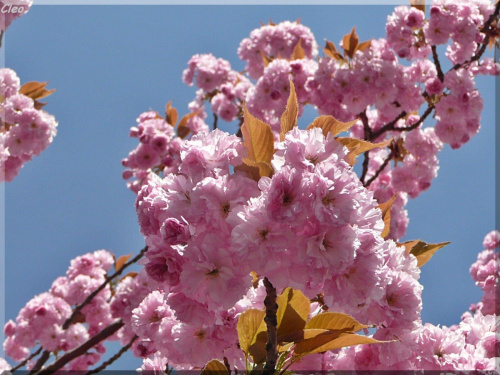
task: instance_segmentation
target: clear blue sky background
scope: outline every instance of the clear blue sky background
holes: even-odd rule
[[[34,6],[29,12],[8,29],[6,41],[6,66],[15,69],[23,81],[48,81],[58,91],[48,98],[47,111],[55,115],[59,122],[59,132],[52,145],[39,157],[27,164],[16,179],[6,186],[6,286],[5,307],[7,320],[13,318],[31,297],[48,289],[55,278],[65,273],[71,259],[78,255],[104,248],[121,255],[139,251],[143,246],[143,239],[139,232],[134,206],[135,195],[127,190],[121,176],[123,169],[120,162],[138,143],[127,135],[138,114],[151,108],[161,112],[170,99],[183,115],[196,91],[182,84],[181,74],[191,56],[196,53],[210,53],[229,60],[236,70],[245,68],[235,53],[240,41],[262,22],[302,19],[302,23],[311,28],[322,49],[325,37],[337,43],[355,24],[361,40],[383,37],[386,18],[393,6]],[[449,325],[459,322],[461,315],[471,303],[479,301],[480,295],[467,271],[481,249],[484,235],[495,227],[495,95],[494,78],[478,78],[478,86],[485,100],[481,132],[461,149],[452,151],[447,145],[440,155],[440,171],[430,190],[408,204],[410,223],[406,239],[423,239],[429,242],[452,241],[451,245],[439,252],[422,270],[424,322]],[[120,369],[137,368],[141,361],[127,357],[114,367]]]

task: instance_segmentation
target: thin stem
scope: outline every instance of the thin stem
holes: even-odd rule
[[[141,251],[138,255],[128,262],[123,265],[120,269],[113,274],[106,277],[105,281],[84,300],[81,304],[76,307],[71,316],[67,319],[63,325],[63,329],[67,329],[69,326],[84,307],[89,304],[96,295],[101,291],[114,279],[120,275],[123,271],[125,269],[132,264],[135,263],[144,256],[148,248],[146,245]]]
[[[89,371],[84,375],[90,375],[98,373],[104,370],[110,365],[122,356],[132,345],[138,338],[138,336],[134,334],[134,337],[130,340],[128,344],[121,349],[116,354],[106,361],[101,364],[98,368]]]
[[[43,370],[36,373],[39,375],[49,375],[62,368],[68,363],[74,359],[86,353],[90,349],[102,341],[111,336],[119,330],[124,324],[121,319],[118,319],[87,341],[78,347],[68,352],[63,356],[58,359],[53,363]]]
[[[376,179],[389,163],[393,156],[393,152],[391,152],[387,158],[383,163],[378,169],[374,175],[368,180],[364,186],[367,187]]]
[[[27,362],[34,358],[35,357],[42,352],[42,347],[40,346],[36,351],[27,358],[11,369],[10,372],[13,373],[18,369],[22,367],[27,364]]]
[[[4,33],[6,31],[2,30],[0,33],[0,49],[3,43],[3,39]]]
[[[275,369],[278,357],[277,344],[277,314],[278,306],[276,302],[277,298],[276,289],[265,276],[264,281],[264,285],[266,289],[266,296],[264,303],[266,310],[266,314],[264,320],[267,325],[267,334],[268,340],[266,346],[266,350],[267,354],[266,359],[266,363],[263,370],[262,375],[271,375],[275,373]]]
[[[440,62],[438,57],[437,50],[437,49],[435,45],[432,45],[431,50],[432,48],[432,53],[434,61],[437,71],[437,75],[440,81],[443,82],[444,80],[444,74],[442,70]]]

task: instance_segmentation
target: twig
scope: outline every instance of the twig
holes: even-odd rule
[[[104,282],[93,292],[79,305],[75,309],[70,317],[65,321],[63,325],[63,329],[67,329],[69,326],[84,307],[91,302],[93,298],[109,284],[112,280],[120,275],[127,267],[141,259],[146,252],[149,247],[145,246],[138,255],[128,262],[123,265],[120,269],[110,276],[107,276]]]
[[[48,367],[42,370],[37,373],[39,375],[49,375],[62,368],[68,363],[74,359],[86,353],[90,349],[116,332],[122,327],[125,326],[121,319],[118,319],[87,341],[78,347],[68,352],[63,356],[58,359]]]
[[[3,29],[0,33],[0,49],[3,43],[4,30]]]
[[[27,358],[11,369],[9,370],[11,374],[12,373],[13,373],[18,369],[22,367],[27,364],[28,360],[29,361],[42,352],[42,347],[40,346],[37,351],[36,351]]]
[[[364,186],[367,187],[376,179],[389,163],[393,156],[393,152],[391,152],[387,158],[383,163],[378,169],[374,175],[368,180]]]
[[[276,288],[269,281],[266,276],[264,279],[264,285],[266,289],[266,296],[264,303],[266,310],[266,314],[264,320],[267,325],[267,336],[268,340],[266,346],[266,350],[267,354],[266,359],[266,363],[263,370],[262,375],[272,375],[275,373],[275,369],[278,357],[277,346],[277,312],[278,306],[276,302],[277,298]]]
[[[138,336],[134,334],[134,337],[130,340],[128,344],[121,349],[116,354],[106,361],[101,364],[98,368],[89,371],[84,375],[90,375],[98,373],[104,370],[111,364],[121,357],[132,345],[138,338]]]
[[[444,81],[444,74],[442,70],[440,62],[438,57],[436,45],[432,45],[431,50],[432,48],[432,53],[437,72],[438,79],[442,82]]]

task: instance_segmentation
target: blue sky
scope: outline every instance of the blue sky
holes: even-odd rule
[[[47,150],[24,167],[19,176],[5,187],[5,237],[6,279],[5,312],[7,319],[13,319],[28,300],[36,294],[46,291],[56,277],[64,274],[71,259],[78,255],[100,249],[108,249],[119,255],[138,252],[143,246],[143,239],[139,232],[134,206],[135,195],[127,190],[121,176],[123,169],[120,162],[138,143],[127,134],[138,115],[149,108],[162,112],[169,99],[183,115],[196,90],[182,84],[181,74],[191,56],[197,53],[210,53],[228,60],[237,71],[245,68],[236,53],[239,42],[262,22],[301,19],[303,24],[311,28],[321,48],[326,38],[337,43],[355,24],[361,40],[383,37],[386,16],[391,12],[391,6],[98,6],[36,6],[12,25],[5,40],[6,66],[15,69],[23,81],[50,81],[49,87],[58,89],[48,100],[47,111],[55,115],[59,123],[58,136]],[[406,239],[422,239],[428,242],[452,241],[451,245],[442,250],[422,269],[423,299],[423,322],[448,325],[459,322],[461,314],[481,297],[467,271],[481,249],[482,239],[495,225],[495,79],[481,77],[477,82],[485,102],[481,132],[460,150],[451,150],[447,145],[440,155],[440,171],[430,190],[408,204],[410,223]],[[139,360],[127,358],[117,363],[118,370],[139,367]]]

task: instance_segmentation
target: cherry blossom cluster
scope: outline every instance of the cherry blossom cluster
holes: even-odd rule
[[[0,31],[4,32],[11,24],[14,20],[27,13],[34,2],[31,0],[2,0],[0,3]]]
[[[105,282],[106,277],[114,262],[113,255],[104,249],[73,258],[65,276],[56,279],[49,291],[35,296],[20,311],[15,322],[9,319],[4,328],[6,337],[4,348],[7,355],[16,361],[22,361],[30,356],[31,349],[38,345],[48,352],[68,352],[80,346],[108,326],[117,318],[125,318],[128,310],[136,307],[149,290],[141,293],[145,283],[143,277],[126,277],[116,286],[116,290],[109,284],[86,303],[76,316],[72,315],[76,306],[80,305]],[[67,364],[63,369],[70,371],[83,371],[98,363],[106,349],[102,343],[99,343]],[[125,327],[108,339],[129,341],[130,337]],[[30,370],[35,364],[36,360],[28,360],[26,367]]]
[[[56,134],[57,123],[54,117],[46,112],[35,107],[35,101],[31,98],[20,93],[20,79],[13,70],[3,67],[0,71],[0,111],[1,115],[0,138],[0,182],[13,180],[18,174],[23,165],[48,147]]]
[[[147,177],[150,170],[155,168],[160,172],[168,172],[177,168],[179,161],[180,144],[182,140],[175,136],[174,127],[153,111],[149,111],[141,114],[137,119],[138,127],[131,127],[129,135],[134,138],[138,138],[140,143],[134,150],[129,153],[128,157],[122,160],[122,165],[128,169],[123,172],[123,178],[127,180],[133,177],[136,179],[126,184],[133,191],[137,193]]]
[[[195,55],[188,61],[188,67],[183,73],[183,82],[191,87],[194,82],[199,89],[196,94],[196,98],[190,105],[191,112],[198,111],[203,114],[202,103],[206,100],[211,104],[212,112],[226,121],[233,121],[240,112],[241,104],[245,99],[246,93],[252,84],[245,76],[231,69],[230,63],[226,60],[220,58],[216,58],[211,54],[203,54],[201,55]]]
[[[476,283],[483,291],[483,299],[479,304],[470,306],[473,314],[467,312],[462,317],[462,321],[457,325],[446,327],[435,326],[431,324],[418,325],[414,330],[395,334],[391,330],[382,329],[377,331],[374,337],[380,340],[398,340],[394,342],[377,345],[364,345],[343,349],[339,351],[324,354],[322,366],[323,370],[440,370],[489,371],[498,370],[497,366],[500,359],[500,319],[497,314],[499,303],[495,301],[495,287],[500,279],[500,273],[498,267],[498,254],[493,249],[500,247],[500,232],[492,231],[486,236],[483,244],[486,249],[478,255],[478,261],[471,266],[471,274]]]
[[[435,130],[438,137],[444,142],[449,144],[454,149],[458,148],[468,141],[471,137],[478,133],[480,126],[480,118],[483,107],[483,100],[478,92],[475,88],[475,84],[473,78],[473,73],[465,69],[460,69],[451,71],[444,76],[444,80],[442,86],[448,90],[446,95],[441,96],[439,102],[435,105],[437,122],[435,126]]]
[[[319,114],[329,114],[343,121],[349,121],[354,119],[369,106],[373,106],[377,109],[383,123],[391,121],[403,111],[410,113],[419,109],[424,102],[421,89],[416,85],[414,79],[411,75],[411,68],[400,64],[395,53],[386,40],[372,40],[369,47],[363,51],[357,51],[349,63],[326,56],[321,59],[310,86],[313,92],[311,103],[318,107]]]
[[[297,93],[300,117],[305,104],[313,104],[320,114],[332,115],[344,122],[366,116],[352,132],[357,138],[373,141],[381,141],[390,137],[410,141],[413,145],[400,144],[400,151],[408,150],[407,156],[393,153],[371,152],[367,158],[376,157],[378,161],[370,161],[363,180],[364,185],[392,186],[398,197],[393,210],[393,232],[391,238],[399,238],[404,235],[408,220],[404,208],[407,197],[414,198],[430,186],[438,171],[438,152],[446,142],[453,148],[459,148],[479,131],[483,101],[475,87],[474,79],[477,74],[500,74],[500,66],[490,58],[481,59],[481,43],[492,42],[493,33],[483,29],[494,11],[494,5],[486,0],[456,3],[448,0],[439,0],[430,5],[429,19],[418,7],[400,6],[387,18],[386,39],[372,40],[346,54],[326,54],[317,61],[317,44],[311,30],[297,22],[271,23],[253,31],[241,42],[237,54],[245,63],[248,77],[257,81],[253,84],[240,74],[237,82],[244,81],[245,88],[231,106],[220,106],[228,77],[232,71],[228,62],[209,55],[194,55],[184,73],[185,82],[191,84],[197,75],[196,85],[201,89],[192,105],[201,112],[203,100],[212,101],[212,111],[222,116],[219,108],[230,108],[230,119],[241,112],[241,102],[245,101],[249,109],[255,116],[271,125],[277,139],[279,131],[279,121],[289,94],[289,79],[293,80]],[[449,43],[446,55],[455,65],[445,73],[439,61],[436,46]],[[426,129],[421,125],[431,113],[437,120],[434,128]],[[412,150],[422,142],[431,143],[428,154]],[[415,113],[426,104],[428,109],[420,116]],[[401,63],[397,57],[411,60],[411,65]],[[384,157],[397,161],[395,166],[385,162]],[[216,106],[210,92],[217,93]],[[344,39],[340,45],[349,49]]]
[[[429,11],[430,17],[423,30],[427,42],[433,45],[447,44],[450,39],[452,43],[447,48],[446,56],[455,64],[460,64],[470,59],[476,51],[479,43],[483,42],[485,35],[481,33],[481,28],[494,10],[494,3],[487,0],[476,0],[468,2],[456,2],[449,0],[439,0],[434,2]]]
[[[421,10],[404,6],[397,7],[393,14],[389,16],[386,25],[387,39],[391,47],[395,50],[399,57],[410,60],[419,59],[425,59],[431,52],[431,46],[447,45],[446,56],[454,64],[461,64],[471,59],[478,49],[478,45],[484,41],[485,36],[481,29],[494,10],[493,2],[486,0],[462,1],[440,0],[433,2],[429,10],[429,19],[425,21],[425,15]]]
[[[381,329],[373,336],[379,339],[394,339],[398,341],[376,345],[364,345],[347,348],[335,353],[326,353],[323,359],[323,369],[328,371],[337,370],[398,370],[402,371],[407,370],[455,371],[459,370],[470,371],[494,371],[500,356],[497,341],[499,319],[493,315],[483,315],[478,311],[474,316],[468,315],[458,326],[448,327],[440,327],[427,323],[410,332],[406,332],[402,335],[394,336],[389,332]]]
[[[471,266],[470,273],[477,286],[481,288],[483,295],[481,300],[478,304],[470,306],[471,311],[481,311],[483,315],[500,315],[500,292],[498,287],[500,280],[500,255],[495,249],[500,247],[500,231],[491,231],[485,238],[483,244],[484,250],[479,253],[477,261]]]
[[[304,105],[312,100],[312,92],[307,84],[312,80],[317,69],[318,64],[315,60],[309,59],[275,59],[264,68],[263,73],[254,86],[249,89],[246,98],[247,107],[257,117],[268,123],[275,134],[276,138],[280,131],[280,118],[285,108],[290,92],[290,78],[293,81],[296,91],[299,104],[299,116],[302,115]]]
[[[301,130],[294,128],[281,143],[276,143],[276,152],[272,162],[275,172],[272,178],[262,177],[257,184],[240,171],[245,151],[240,139],[217,130],[196,135],[182,145],[179,172],[168,175],[163,179],[153,175],[139,193],[136,204],[139,221],[149,249],[143,262],[146,273],[164,293],[157,292],[142,303],[133,318],[135,331],[140,338],[151,338],[156,347],[169,363],[181,366],[197,366],[222,351],[226,357],[241,360],[230,355],[235,349],[236,335],[235,324],[242,297],[252,291],[250,272],[267,277],[279,290],[289,286],[302,290],[310,299],[324,292],[324,301],[332,310],[348,313],[365,322],[390,327],[394,332],[411,329],[419,320],[421,305],[419,274],[415,258],[393,242],[381,239],[383,225],[377,203],[344,159],[347,150],[330,135],[325,138],[321,129]]]
[[[285,21],[277,24],[270,23],[252,31],[248,38],[243,39],[238,49],[238,55],[240,59],[246,62],[246,70],[251,78],[257,79],[264,75],[265,68],[263,58],[263,56],[272,59],[290,59],[299,41],[307,59],[312,59],[316,58],[318,51],[318,46],[314,36],[309,28],[297,22]]]

